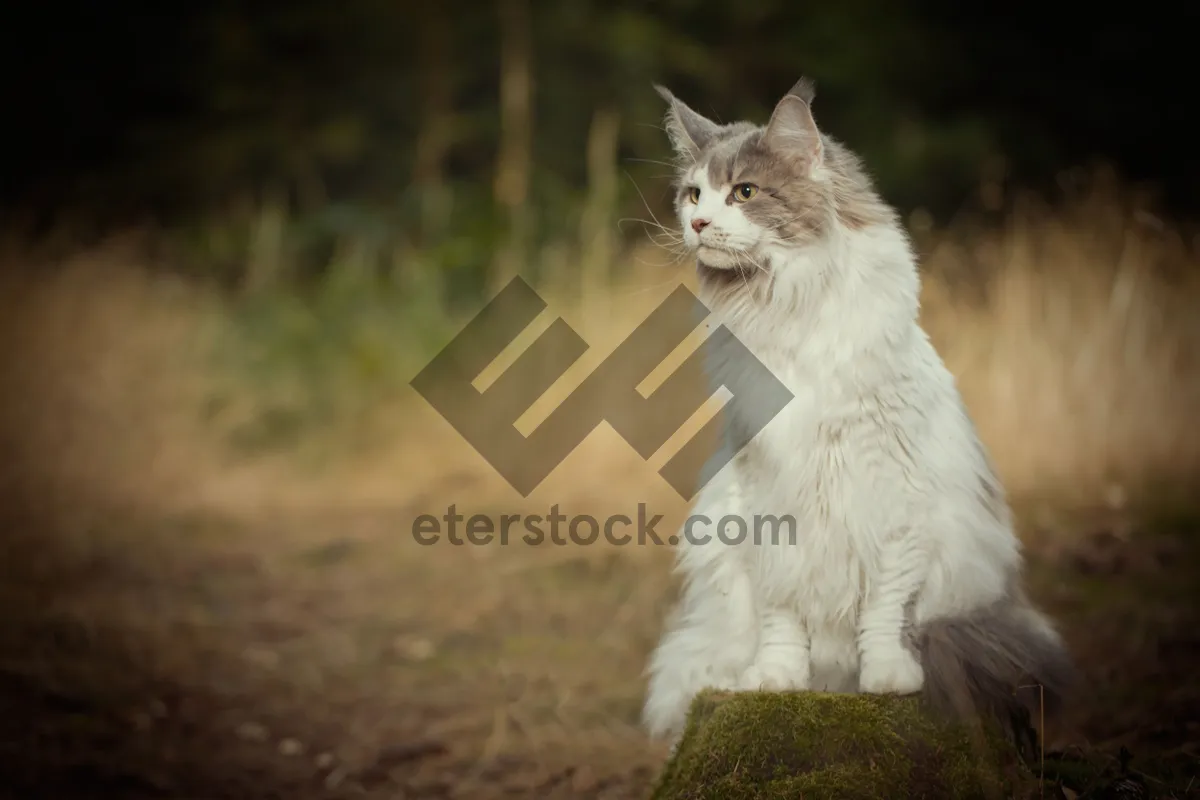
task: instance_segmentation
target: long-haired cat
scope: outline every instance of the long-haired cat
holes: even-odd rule
[[[1033,684],[1052,711],[1073,676],[1071,661],[1052,625],[1029,603],[1021,584],[1022,557],[1005,496],[948,371],[918,322],[919,278],[912,249],[894,211],[879,197],[854,154],[817,128],[811,112],[813,86],[803,78],[777,105],[767,125],[713,123],[658,86],[669,106],[666,129],[679,158],[676,205],[685,245],[696,254],[701,300],[791,391],[795,398],[702,489],[693,512],[714,520],[739,515],[753,532],[755,515],[788,515],[796,521],[796,539],[689,542],[685,536],[676,555],[684,581],[682,599],[650,661],[644,721],[651,735],[677,740],[693,696],[704,687],[735,690],[794,689],[922,695],[936,707],[957,713],[1020,714],[1019,689]],[[737,364],[713,352],[714,378]]]

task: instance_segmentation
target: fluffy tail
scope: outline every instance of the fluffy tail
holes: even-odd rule
[[[1076,682],[1076,671],[1063,642],[1050,623],[1019,595],[963,616],[930,621],[918,632],[916,642],[925,674],[924,697],[937,711],[960,717],[990,716],[1021,738],[1031,734],[1030,712],[1056,713]]]

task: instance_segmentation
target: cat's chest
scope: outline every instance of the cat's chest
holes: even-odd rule
[[[800,526],[814,532],[869,537],[893,526],[912,503],[913,469],[915,413],[898,386],[878,375],[872,377],[859,364],[841,364],[828,353],[762,351],[760,357],[793,396],[783,409],[744,446],[738,456],[739,478],[752,509],[768,513],[792,515]]]
[[[806,396],[800,394],[744,448],[746,460],[760,465],[762,469],[758,479],[761,483],[782,488],[801,482],[807,483],[818,482],[842,485],[849,484],[868,476],[871,458],[864,448],[865,423],[852,408],[823,408],[810,393]]]
[[[892,524],[891,518],[905,503],[901,493],[904,483],[886,426],[874,415],[863,411],[861,405],[847,404],[819,407],[815,398],[798,395],[795,401],[743,449],[738,458],[738,470],[745,494],[753,510],[793,517],[799,527],[818,537],[849,537],[869,548],[871,539]]]
[[[761,537],[742,550],[760,602],[800,610],[811,623],[823,618],[853,620],[860,594],[877,562],[883,524],[871,487],[868,465],[860,462],[851,448],[817,430],[805,437],[803,446],[783,447],[769,439],[753,441],[738,459],[738,476],[746,506],[753,519],[781,519],[772,531],[786,531],[789,536]],[[766,526],[755,525],[752,530],[768,531]]]
[[[859,599],[878,561],[881,544],[893,522],[889,517],[896,507],[879,489],[881,472],[879,460],[863,449],[838,417],[778,419],[785,432],[767,430],[744,449],[737,459],[738,478],[747,510],[756,521],[761,516],[782,520],[774,530],[787,531],[790,537],[760,538],[742,551],[752,575],[759,599],[768,604],[797,608],[811,622],[827,619],[853,620]],[[767,526],[754,526],[754,530],[768,530]]]

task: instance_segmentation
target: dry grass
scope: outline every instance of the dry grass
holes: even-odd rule
[[[1048,500],[1069,506],[1123,504],[1188,489],[1200,471],[1200,432],[1191,422],[1192,409],[1200,406],[1200,318],[1192,312],[1200,294],[1200,258],[1193,243],[1155,218],[1134,198],[1098,178],[1055,208],[1027,198],[996,228],[958,228],[919,236],[926,272],[922,320],[958,380],[973,416],[1010,490],[1018,500]],[[46,270],[18,269],[19,254],[6,256],[3,318],[7,342],[2,367],[10,390],[0,420],[17,477],[35,469],[108,483],[121,476],[148,489],[147,479],[174,474],[174,489],[227,467],[217,439],[199,420],[205,387],[213,383],[203,349],[222,310],[214,295],[161,273],[142,269],[136,243],[80,255]],[[691,274],[651,248],[634,255],[637,266],[603,296],[573,300],[551,293],[551,306],[522,339],[530,342],[556,315],[565,317],[589,342],[590,350],[520,424],[530,428],[680,281],[691,283]],[[421,447],[443,461],[448,448],[461,463],[478,462],[468,448],[446,443],[448,429],[406,388],[377,412],[381,425],[369,462],[342,465],[370,481],[361,469],[393,469]],[[616,442],[610,450],[621,474],[630,467]]]
[[[167,769],[185,751],[198,774],[271,775],[255,791],[331,798],[363,786],[370,797],[395,796],[389,781],[404,781],[414,795],[450,780],[467,796],[489,797],[504,788],[529,796],[639,796],[662,754],[644,741],[637,724],[642,665],[673,592],[667,547],[416,547],[407,533],[415,516],[456,504],[463,515],[544,512],[556,502],[565,514],[635,513],[639,502],[666,516],[658,531],[671,533],[687,507],[611,430],[601,429],[531,495],[522,500],[411,391],[379,410],[378,447],[315,472],[297,468],[285,452],[267,460],[235,460],[200,417],[210,376],[203,347],[223,307],[214,295],[141,268],[135,247],[112,247],[38,272],[10,269],[3,297],[5,403],[0,412],[0,437],[9,455],[0,489],[8,535],[0,545],[6,638],[0,636],[0,674],[89,688],[103,671],[101,649],[32,651],[25,633],[78,625],[135,653],[136,669],[108,667],[144,729],[158,732],[109,760],[124,770]],[[1200,299],[1200,263],[1180,238],[1102,187],[1059,209],[1024,204],[999,231],[954,230],[922,239],[929,254],[924,319],[952,368],[1009,487],[1020,497],[1092,505],[1160,496],[1162,486],[1186,487],[1200,465],[1200,440],[1189,415],[1200,395],[1194,375],[1200,332],[1188,306]],[[595,347],[556,389],[566,391],[678,282],[680,267],[642,266],[599,304],[553,304]],[[1058,596],[1061,573],[1053,572],[1041,593],[1080,617],[1078,644],[1113,659],[1154,651],[1155,630],[1130,621],[1163,613],[1117,577],[1102,586],[1129,601],[1119,617],[1097,611],[1083,589]],[[1087,735],[1115,740],[1164,705],[1121,696],[1135,711],[1085,713],[1076,723]],[[431,737],[449,754],[406,760],[379,778],[381,749]],[[210,796],[257,796],[246,789],[213,784]],[[1159,672],[1126,671],[1141,686],[1157,686]],[[158,704],[150,724],[138,703]]]
[[[936,241],[925,263],[930,271],[923,303],[924,322],[954,374],[984,438],[1013,496],[1064,505],[1169,502],[1192,487],[1200,472],[1200,432],[1188,421],[1200,403],[1200,320],[1193,311],[1200,294],[1200,256],[1195,245],[1101,178],[1080,188],[1068,206],[1055,209],[1030,198],[1022,201],[1001,229],[967,236],[955,230]],[[975,286],[958,282],[973,273]]]

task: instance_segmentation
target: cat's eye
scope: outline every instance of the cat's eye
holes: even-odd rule
[[[758,187],[753,184],[747,183],[741,183],[733,186],[733,198],[738,202],[745,202],[754,197],[758,191]]]
[[[697,204],[700,198],[701,191],[699,187],[693,187],[688,187],[687,196],[689,201],[693,204]]]

